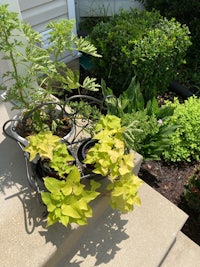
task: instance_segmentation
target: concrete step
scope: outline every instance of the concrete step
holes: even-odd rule
[[[200,265],[200,247],[185,235],[181,232],[179,232],[176,238],[175,242],[163,262],[161,266],[162,267],[173,267],[171,266],[180,267],[199,267]]]
[[[45,219],[41,216],[44,209],[38,202],[35,193],[30,190],[26,176],[25,166],[22,152],[18,146],[12,139],[6,138],[0,132],[0,201],[1,205],[0,214],[0,238],[1,242],[0,249],[0,266],[5,267],[42,267],[49,267],[53,266],[58,267],[78,266],[83,267],[101,266],[116,267],[120,266],[133,267],[157,267],[161,263],[167,252],[172,245],[179,231],[185,222],[188,216],[174,205],[145,183],[140,190],[140,195],[142,202],[141,207],[136,207],[134,211],[128,214],[121,214],[117,211],[113,211],[108,204],[108,198],[104,196],[99,198],[93,202],[94,210],[94,215],[87,226],[79,227],[66,228],[59,224],[52,226],[48,229],[45,228]],[[0,127],[11,115],[9,107],[4,104],[0,104]],[[141,162],[141,158],[137,158],[135,171],[137,172]]]

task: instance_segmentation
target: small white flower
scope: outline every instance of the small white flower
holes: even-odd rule
[[[159,119],[158,122],[159,125],[161,126],[163,123],[162,119]]]

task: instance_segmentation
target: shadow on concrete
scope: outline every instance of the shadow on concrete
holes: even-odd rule
[[[55,267],[72,266],[74,267],[82,265],[83,261],[88,263],[83,266],[101,266],[101,264],[106,264],[113,259],[117,253],[120,249],[120,243],[124,240],[128,239],[130,237],[126,232],[126,225],[129,220],[122,220],[118,211],[113,211],[108,205],[108,199],[103,199],[99,198],[101,199],[97,199],[98,203],[95,203],[94,215],[87,226],[83,226],[73,230],[69,230],[71,231],[70,235],[66,238],[61,246],[56,249],[58,250],[54,254],[43,267],[50,267],[57,266]],[[48,238],[47,233],[44,237]]]
[[[94,209],[94,216],[89,221],[88,225],[75,228],[71,227],[66,228],[60,224],[56,224],[46,229],[46,219],[42,216],[46,208],[40,203],[36,193],[29,186],[25,166],[23,152],[15,141],[7,137],[5,138],[1,133],[0,154],[0,197],[5,201],[3,209],[1,213],[5,220],[8,213],[12,214],[13,209],[19,209],[17,214],[19,221],[24,222],[24,228],[29,237],[30,241],[35,236],[47,244],[48,243],[57,248],[55,252],[48,256],[49,260],[44,266],[48,267],[53,266],[71,266],[75,267],[80,265],[88,257],[92,259],[95,263],[89,266],[99,266],[103,263],[108,263],[120,249],[119,243],[129,238],[125,231],[125,226],[128,220],[122,220],[119,213],[108,208],[108,197],[100,197],[92,204]]]
[[[0,143],[0,195],[2,195],[9,208],[9,200],[14,198],[19,200],[22,205],[24,213],[24,223],[26,231],[29,234],[33,233],[34,229],[40,224],[44,224],[42,215],[45,209],[39,202],[37,195],[29,186],[29,185],[26,173],[24,157],[22,151],[16,142],[7,137]]]

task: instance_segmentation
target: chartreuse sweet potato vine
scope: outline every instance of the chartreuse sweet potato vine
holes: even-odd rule
[[[88,164],[94,164],[95,167],[94,172],[103,176],[107,176],[110,182],[106,189],[111,192],[111,196],[110,203],[112,208],[116,208],[124,213],[133,210],[135,204],[140,206],[140,199],[138,195],[138,190],[142,182],[138,177],[133,174],[134,161],[134,157],[133,153],[129,153],[126,148],[123,136],[124,129],[121,125],[121,121],[118,117],[111,115],[106,115],[105,117],[101,117],[95,129],[96,134],[94,135],[93,139],[98,140],[94,147],[91,148],[88,153],[84,162]]]
[[[73,222],[82,225],[87,224],[87,218],[92,216],[92,209],[88,204],[100,194],[96,190],[100,185],[91,179],[90,184],[90,190],[85,190],[85,185],[81,184],[79,170],[75,165],[67,164],[67,162],[72,162],[74,159],[69,153],[65,144],[60,142],[60,138],[54,135],[50,132],[42,132],[38,134],[28,137],[29,143],[25,150],[30,153],[30,160],[32,160],[39,154],[41,159],[50,159],[50,167],[54,169],[59,174],[60,180],[52,177],[44,177],[45,188],[49,191],[41,193],[42,200],[47,207],[48,214],[47,221],[47,227],[57,222],[61,222],[65,226]]]
[[[29,143],[25,150],[30,153],[30,160],[33,160],[38,154],[41,159],[49,159],[49,164],[58,174],[60,179],[49,177],[43,178],[47,192],[42,192],[41,196],[44,203],[47,207],[48,214],[47,221],[47,227],[59,221],[66,226],[71,223],[75,223],[82,225],[87,224],[87,218],[92,216],[92,210],[89,203],[97,197],[100,193],[96,191],[99,188],[100,184],[93,180],[90,181],[90,188],[86,190],[84,185],[81,182],[80,172],[76,166],[68,163],[74,161],[73,157],[69,153],[65,144],[61,143],[59,138],[50,132],[42,132],[36,135],[28,137]],[[133,174],[134,161],[134,157],[133,153],[129,153],[126,148],[123,136],[125,128],[121,127],[121,119],[113,115],[100,116],[101,117],[95,128],[95,134],[93,138],[98,141],[93,148],[90,149],[85,159],[85,163],[94,164],[95,167],[94,172],[108,177],[110,182],[106,188],[111,194],[110,203],[112,208],[117,209],[124,213],[133,210],[135,204],[140,206],[140,199],[138,195],[138,190],[142,182],[138,177]]]

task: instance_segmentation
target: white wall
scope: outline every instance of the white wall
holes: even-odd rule
[[[136,8],[140,8],[143,6],[137,2],[133,0],[76,0],[77,9],[79,14],[79,17],[95,16],[108,15],[113,15],[113,14],[118,12],[121,8],[128,9],[131,7]]]
[[[43,32],[45,28],[46,23],[51,20],[56,19],[66,18],[75,19],[75,5],[74,0],[0,0],[0,4],[9,4],[9,10],[19,13],[19,18],[24,20],[30,24],[36,31]],[[0,81],[1,83],[3,73],[8,70],[12,70],[11,64],[7,61],[2,59],[3,56],[0,51]],[[73,55],[67,51],[63,56],[62,61],[68,62],[75,59],[78,55]],[[18,66],[19,72],[23,73],[24,71],[22,66]],[[76,34],[76,26],[74,31]],[[25,38],[23,41],[26,42]]]
[[[40,32],[44,30],[46,24],[51,20],[64,18],[68,18],[68,9],[67,0],[19,0],[19,3],[23,19],[31,25],[35,30],[40,31]]]

